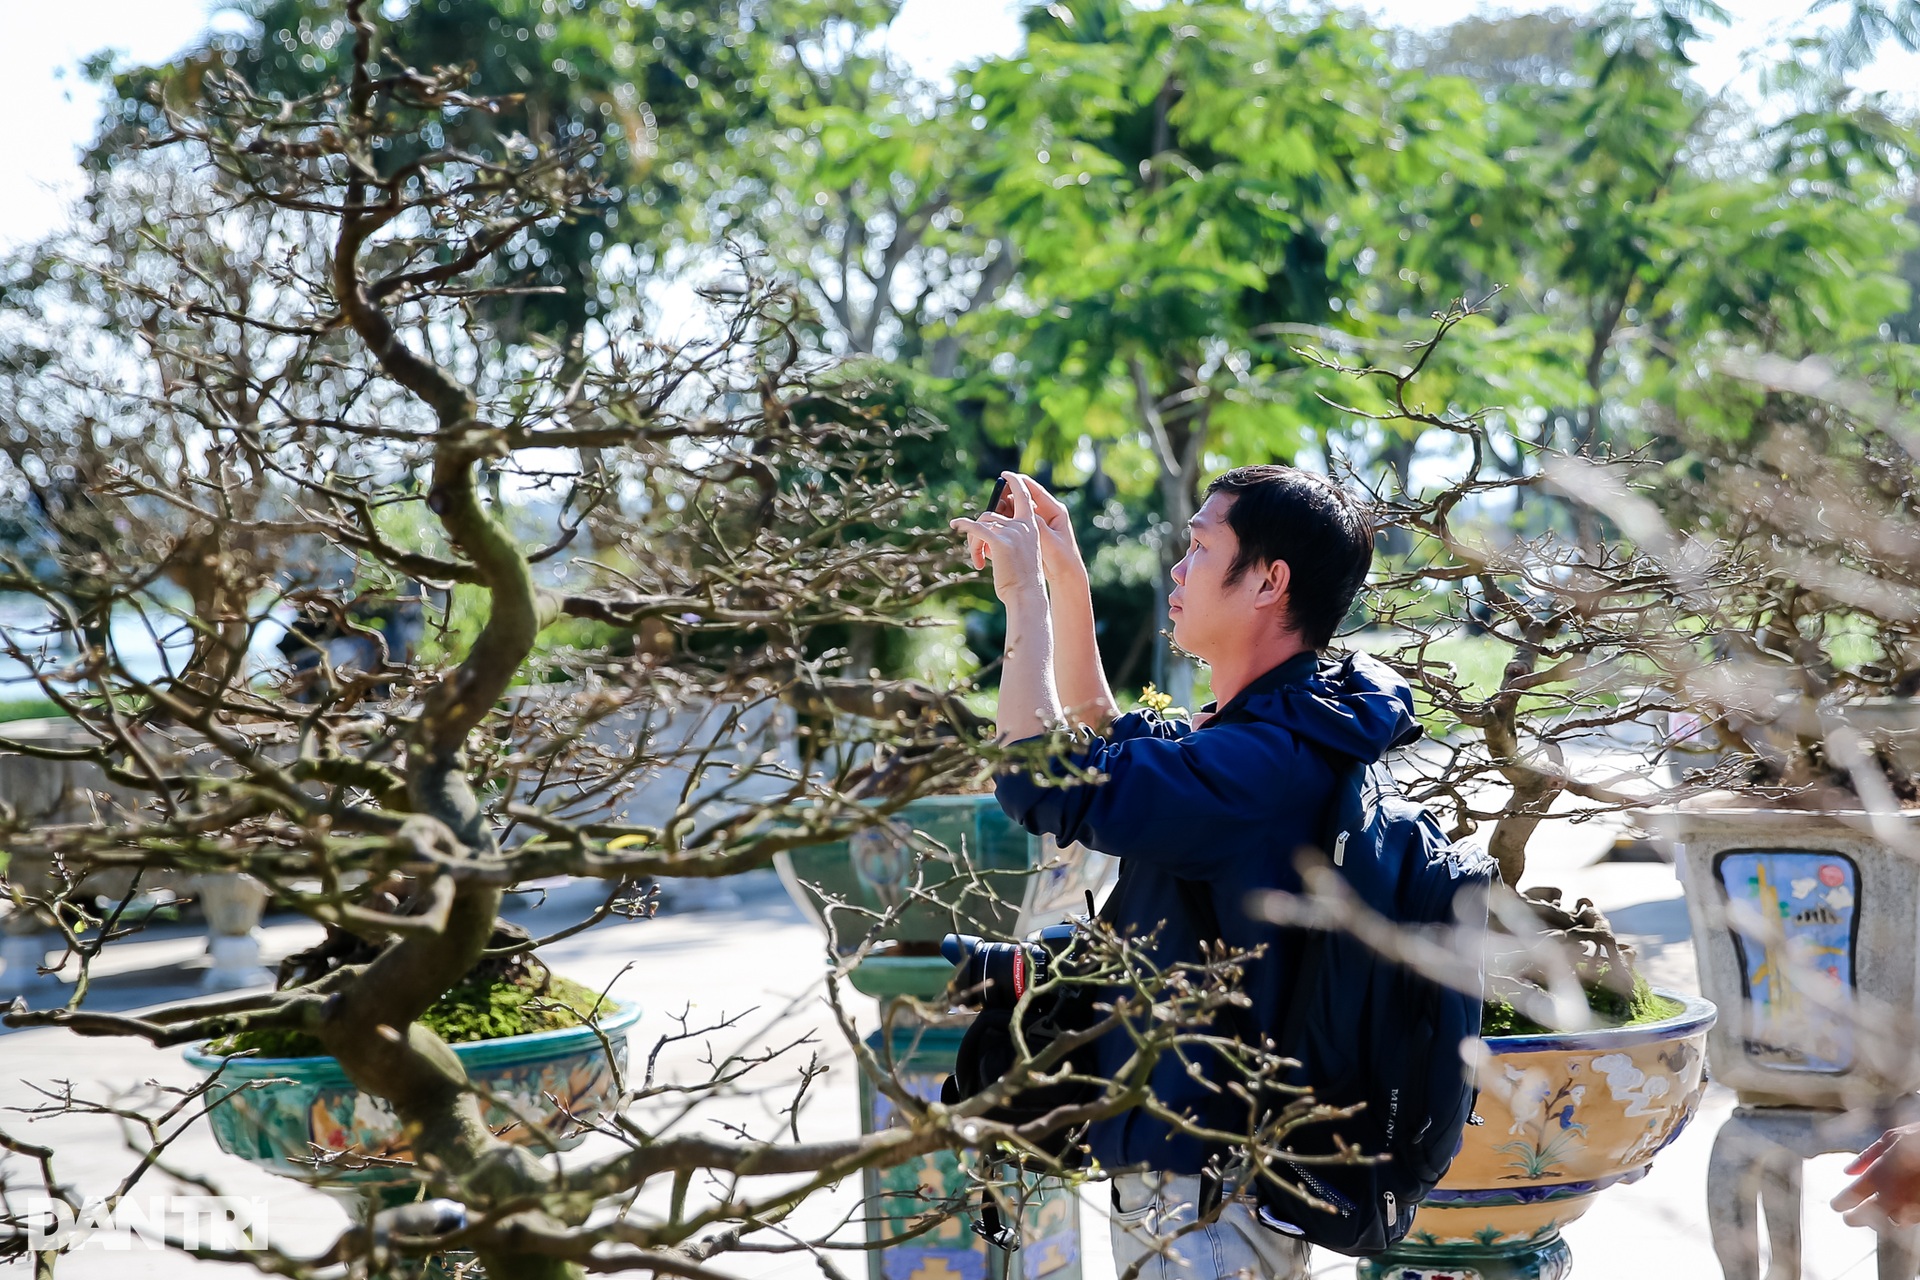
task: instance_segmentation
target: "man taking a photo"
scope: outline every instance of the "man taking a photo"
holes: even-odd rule
[[[999,694],[999,741],[1021,741],[1065,725],[1088,725],[1098,736],[1046,765],[1061,780],[1077,767],[1105,777],[1099,785],[1043,785],[1023,770],[1003,774],[995,784],[1002,807],[1028,829],[1121,858],[1123,871],[1104,914],[1124,933],[1147,939],[1156,964],[1197,962],[1215,927],[1228,947],[1267,950],[1246,966],[1244,989],[1255,1012],[1283,1007],[1289,977],[1274,947],[1275,927],[1248,918],[1241,906],[1251,892],[1299,889],[1295,852],[1314,843],[1334,782],[1335,762],[1371,761],[1417,734],[1409,688],[1388,667],[1360,654],[1327,661],[1319,656],[1352,606],[1371,564],[1372,534],[1356,503],[1335,483],[1314,473],[1270,464],[1239,468],[1215,479],[1189,528],[1191,546],[1174,569],[1169,611],[1175,643],[1210,667],[1216,701],[1189,720],[1164,720],[1149,710],[1120,715],[1099,661],[1087,573],[1064,505],[1027,476],[1007,475],[1012,511],[953,521],[967,533],[976,568],[990,559],[996,593],[1007,610],[1006,648]],[[1214,1223],[1179,1234],[1204,1215],[1202,1173],[1214,1152],[1190,1128],[1244,1129],[1245,1105],[1209,1083],[1228,1079],[1217,1058],[1197,1053],[1190,1062],[1169,1054],[1152,1071],[1152,1102],[1092,1126],[1092,1155],[1114,1175],[1111,1237],[1120,1274],[1158,1254],[1190,1280],[1232,1276],[1305,1278],[1310,1250],[1296,1228],[1231,1197]],[[1133,1053],[1132,1039],[1118,1030],[1098,1045],[1100,1075],[1114,1078]],[[1199,894],[1214,919],[1202,927],[1189,907]]]

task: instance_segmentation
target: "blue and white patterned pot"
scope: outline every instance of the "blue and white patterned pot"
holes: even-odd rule
[[[1678,1013],[1657,1022],[1572,1033],[1487,1038],[1477,1070],[1479,1089],[1475,1118],[1445,1178],[1420,1206],[1404,1245],[1364,1264],[1360,1274],[1370,1280],[1513,1276],[1548,1278],[1566,1275],[1571,1262],[1559,1230],[1583,1214],[1601,1190],[1644,1177],[1657,1153],[1677,1138],[1695,1112],[1705,1088],[1705,1041],[1718,1013],[1708,1000],[1660,991],[1683,1006]]]
[[[226,1097],[209,1115],[220,1148],[282,1176],[354,1191],[411,1182],[411,1149],[389,1104],[356,1089],[334,1057],[223,1058],[196,1046],[184,1051],[187,1062],[206,1073],[225,1067],[213,1094]],[[586,1026],[450,1045],[472,1081],[489,1096],[486,1121],[504,1139],[546,1150],[571,1148],[585,1138],[579,1121],[590,1121],[617,1104],[616,1072],[625,1072],[627,1032],[642,1014],[636,1005],[603,1016],[596,1027]]]

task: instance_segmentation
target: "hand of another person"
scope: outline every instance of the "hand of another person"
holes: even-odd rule
[[[974,556],[983,554],[991,561],[996,595],[1006,603],[1027,589],[1044,589],[1045,575],[1042,560],[1042,527],[1029,492],[1016,476],[1009,474],[1008,496],[1012,503],[1015,514],[1004,515],[994,511],[984,512],[974,518],[955,518],[949,527],[965,532],[979,550]]]
[[[1920,1123],[1890,1130],[1852,1161],[1844,1172],[1857,1178],[1833,1198],[1832,1205],[1850,1226],[1920,1225]]]

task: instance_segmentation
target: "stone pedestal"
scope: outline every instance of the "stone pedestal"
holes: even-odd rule
[[[1792,1105],[1836,1111],[1881,1108],[1920,1089],[1920,1057],[1912,1050],[1920,992],[1915,960],[1920,940],[1920,812],[1870,818],[1859,813],[1701,805],[1667,814],[1661,825],[1678,843],[1702,992],[1723,1011],[1707,1042],[1710,1073],[1751,1105]]]
[[[866,1280],[1081,1280],[1079,1195],[1056,1179],[1000,1171],[1010,1221],[1018,1224],[1021,1246],[1015,1253],[990,1245],[973,1230],[979,1188],[955,1153],[937,1150],[910,1164],[863,1172],[867,1230]],[[868,1036],[866,1045],[880,1061],[893,1064],[900,1083],[918,1099],[937,1101],[964,1032],[961,1028],[919,1026],[910,1019],[896,1019],[890,1039],[880,1031]],[[893,1124],[894,1105],[863,1071],[860,1081],[862,1133],[878,1133]],[[920,1230],[924,1214],[965,1201],[967,1211],[947,1213],[931,1230]]]
[[[0,753],[0,799],[29,827],[87,826],[116,821],[136,811],[146,798],[109,781],[97,766],[87,762]],[[37,966],[61,941],[44,920],[27,911],[0,917],[0,994],[10,996],[39,987],[54,988],[59,980],[37,975]],[[68,751],[95,747],[98,740],[71,720],[59,717],[7,722],[0,738]],[[29,897],[48,897],[64,886],[45,863],[16,851],[5,869],[13,887]],[[133,887],[135,873],[127,868],[88,873],[79,887],[82,894],[118,900]],[[178,890],[182,882],[171,872],[149,870],[138,873],[140,888]],[[163,761],[172,761],[166,742],[149,739],[147,748]]]
[[[1713,1244],[1726,1280],[1761,1280],[1756,1203],[1766,1218],[1771,1259],[1766,1276],[1791,1278],[1801,1276],[1802,1165],[1806,1159],[1834,1152],[1858,1152],[1873,1142],[1895,1116],[1858,1116],[1806,1108],[1741,1106],[1717,1134],[1709,1165],[1708,1205]],[[1920,1228],[1895,1228],[1878,1234],[1877,1273],[1879,1280],[1911,1280],[1920,1262]]]
[[[1714,797],[1666,815],[1662,826],[1677,843],[1702,990],[1724,1011],[1708,1042],[1709,1067],[1715,1079],[1736,1089],[1742,1104],[1716,1137],[1708,1174],[1708,1202],[1714,1247],[1727,1280],[1760,1280],[1758,1221],[1764,1214],[1773,1257],[1765,1275],[1789,1280],[1800,1275],[1802,1163],[1815,1155],[1863,1150],[1911,1104],[1920,1083],[1920,1056],[1913,1052],[1915,1020],[1920,1013],[1920,861],[1920,812],[1870,816],[1864,813],[1738,806]],[[1912,1280],[1920,1234],[1910,1229],[1884,1233],[1878,1247],[1878,1275]]]
[[[209,928],[208,951],[210,965],[201,983],[207,990],[227,990],[272,984],[273,974],[262,966],[259,926],[269,894],[259,882],[240,873],[200,876],[195,887]]]

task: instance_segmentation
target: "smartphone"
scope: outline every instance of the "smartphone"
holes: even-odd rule
[[[988,502],[983,511],[1009,515],[1013,513],[1011,504],[1007,497],[1008,477],[1003,473],[996,480]],[[1004,511],[1001,510],[1003,504],[1008,508]]]
[[[1004,473],[997,478],[984,511],[1012,515],[1012,505],[1008,495],[1008,478]],[[986,543],[971,535],[968,540],[968,554],[975,569],[985,569],[988,559]]]

